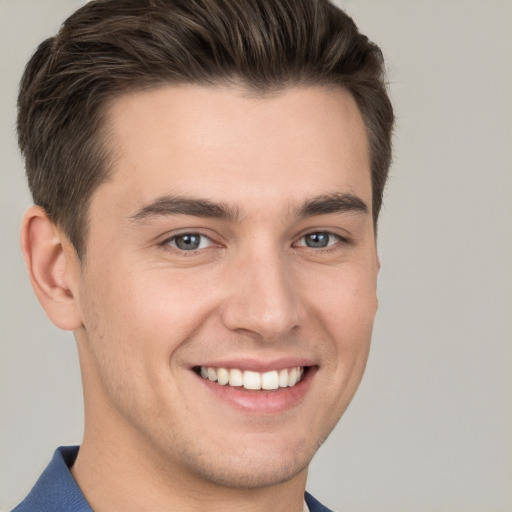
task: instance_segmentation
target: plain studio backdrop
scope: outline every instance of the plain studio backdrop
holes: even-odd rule
[[[504,0],[348,0],[340,3],[355,19],[362,30],[381,46],[386,57],[391,94],[397,114],[394,161],[380,224],[379,243],[382,266],[379,282],[380,305],[367,372],[356,397],[338,426],[312,462],[308,489],[331,507],[350,512],[510,512],[512,505],[512,30],[512,2]],[[34,295],[25,272],[18,240],[20,219],[30,200],[15,137],[15,109],[17,86],[25,64],[39,42],[55,33],[63,19],[83,3],[77,0],[0,0],[1,45],[0,112],[1,133],[0,216],[0,340],[0,510],[5,512],[25,496],[58,445],[79,443],[82,435],[82,398],[78,362],[72,334],[60,331],[47,320]]]

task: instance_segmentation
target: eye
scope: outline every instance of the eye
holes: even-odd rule
[[[333,245],[343,239],[340,236],[329,232],[312,232],[314,233],[309,233],[300,239],[297,244],[299,246],[305,246],[310,248],[319,249],[325,248]]]
[[[208,237],[199,233],[185,233],[176,235],[166,240],[164,244],[183,251],[193,251],[210,247],[213,243]]]

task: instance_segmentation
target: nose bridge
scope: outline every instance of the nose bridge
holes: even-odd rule
[[[247,251],[238,263],[236,270],[238,276],[232,282],[230,297],[224,311],[224,321],[228,328],[235,330],[251,331],[266,339],[271,339],[285,334],[299,325],[298,302],[294,289],[292,273],[280,251],[265,244],[267,246]]]

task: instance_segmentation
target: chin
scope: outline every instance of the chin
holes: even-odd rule
[[[291,461],[276,461],[266,465],[260,461],[258,463],[251,466],[246,462],[243,467],[232,467],[213,465],[202,466],[200,473],[201,478],[208,480],[215,485],[237,489],[254,489],[268,487],[281,484],[291,480],[308,467],[310,460],[304,461],[295,460]]]
[[[279,450],[274,447],[256,446],[245,446],[233,453],[223,455],[219,454],[215,457],[193,456],[188,456],[188,465],[190,470],[203,480],[206,480],[216,485],[237,489],[254,489],[272,486],[287,482],[306,470],[313,456],[317,452],[318,445],[308,447],[307,442],[301,442],[292,447]]]

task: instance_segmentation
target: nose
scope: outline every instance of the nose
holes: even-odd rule
[[[259,254],[243,258],[237,268],[233,270],[233,278],[230,278],[230,292],[222,314],[224,325],[230,330],[252,334],[266,341],[272,341],[289,333],[300,325],[298,297],[294,290],[294,281],[289,267],[279,254],[271,255],[263,255]]]

